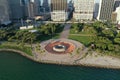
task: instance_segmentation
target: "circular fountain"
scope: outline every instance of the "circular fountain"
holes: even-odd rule
[[[66,46],[64,45],[58,44],[60,45],[55,45],[53,48],[54,51],[59,52],[65,52],[66,48]]]
[[[63,41],[59,40],[61,41],[54,41],[50,43],[45,46],[46,51],[51,52],[49,53],[53,53],[62,54],[69,53],[73,52],[73,51],[75,48],[74,44],[73,44],[70,42]]]

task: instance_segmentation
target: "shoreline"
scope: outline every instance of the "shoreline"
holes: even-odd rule
[[[34,56],[29,56],[29,55],[27,55],[26,53],[23,52],[18,50],[14,50],[14,49],[0,49],[0,53],[1,51],[8,51],[8,52],[10,51],[10,52],[14,52],[20,54],[21,56],[24,56],[26,58],[30,59],[30,60],[37,62],[37,63],[42,63],[42,64],[55,64],[55,65],[63,65],[63,66],[82,66],[82,67],[91,67],[92,68],[120,69],[120,66],[111,65],[111,66],[106,64],[95,64],[95,63],[87,63],[85,61],[88,61],[84,59],[80,60],[79,62],[76,63],[73,63],[73,62],[63,62],[64,61],[48,60],[47,59],[45,60],[45,59],[43,60],[41,59],[41,60],[37,60],[37,59],[36,60]],[[117,58],[114,58],[117,59]],[[89,59],[88,60],[89,60]]]

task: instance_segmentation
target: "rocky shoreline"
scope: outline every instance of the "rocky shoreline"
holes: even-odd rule
[[[65,56],[66,55],[63,55],[62,58],[60,56],[61,55],[50,54],[46,55],[48,54],[41,54],[41,58],[40,59],[36,59],[34,56],[30,56],[23,52],[18,50],[10,49],[0,49],[0,51],[10,51],[15,52],[27,58],[39,63],[52,64],[62,65],[73,66],[83,66],[92,67],[101,68],[120,69],[120,59],[114,57],[106,56],[99,56],[98,54],[96,58],[96,55],[89,55],[84,58],[80,60],[75,63],[73,60],[72,62],[73,58],[71,58],[71,61],[69,55],[67,55],[67,56],[69,59],[61,59],[64,58],[66,57],[64,57],[63,56]],[[57,58],[54,57],[56,56]]]

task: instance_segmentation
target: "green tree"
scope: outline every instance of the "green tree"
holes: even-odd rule
[[[114,41],[115,43],[120,44],[120,38],[115,38]]]
[[[113,30],[109,29],[104,29],[106,30],[102,30],[103,37],[104,36],[110,38],[114,38],[116,34]]]
[[[115,48],[113,44],[108,44],[108,49],[109,51],[113,51]]]
[[[119,33],[115,36],[118,38],[120,38],[120,33]]]
[[[3,30],[0,30],[0,40],[5,40],[7,36],[7,31]]]

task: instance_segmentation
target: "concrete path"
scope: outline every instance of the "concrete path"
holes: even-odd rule
[[[60,36],[60,39],[63,38],[67,39],[69,35],[70,27],[71,29],[71,24],[65,24],[64,30],[63,31]]]

